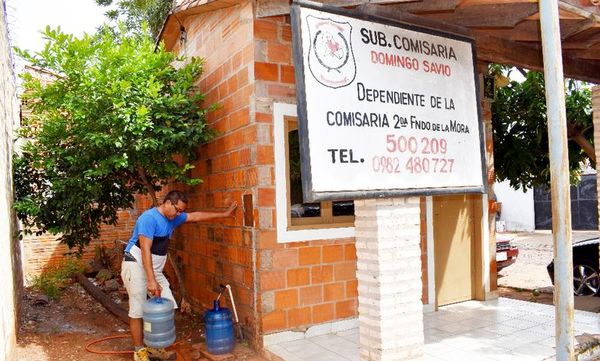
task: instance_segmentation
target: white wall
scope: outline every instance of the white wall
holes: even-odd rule
[[[16,121],[19,114],[16,101],[15,84],[10,57],[9,43],[7,33],[5,10],[5,0],[0,0],[0,216],[0,360],[11,361],[16,360],[16,323],[17,317],[16,306],[17,292],[16,273],[17,265],[14,214],[12,210],[13,193],[12,188],[12,170],[11,166],[12,152],[13,125]]]
[[[499,220],[504,222],[506,226],[506,231],[535,231],[535,216],[534,207],[533,190],[528,190],[524,193],[522,189],[516,190],[510,187],[508,181],[503,182],[494,184],[494,190],[496,195],[497,201],[502,203],[502,208],[501,215]]]

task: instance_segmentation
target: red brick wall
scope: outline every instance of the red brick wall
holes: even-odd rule
[[[259,252],[261,259],[260,282],[262,301],[262,330],[265,334],[286,330],[301,330],[311,325],[357,316],[356,252],[353,239],[347,239],[324,241],[299,242],[284,244],[276,244],[267,231],[260,236],[266,240],[259,242]]]
[[[350,318],[357,316],[356,252],[353,239],[328,240],[282,244],[277,242],[275,231],[275,205],[274,198],[262,203],[259,197],[259,213],[269,219],[262,219],[258,236],[258,247],[257,252],[259,264],[260,314],[262,333],[266,334],[287,330],[301,330],[313,325],[325,322]],[[254,23],[255,62],[254,67],[256,83],[256,118],[258,122],[266,122],[271,128],[273,123],[272,107],[274,102],[295,103],[295,84],[291,42],[291,26],[287,16],[256,19]],[[273,173],[272,138],[271,143],[265,146],[265,150],[269,155],[269,168]],[[259,190],[273,198],[275,190],[272,182]]]
[[[46,267],[58,264],[65,259],[65,255],[75,251],[75,249],[71,250],[64,244],[59,243],[56,236],[49,234],[45,234],[38,236],[34,234],[24,236],[22,242],[22,256],[23,274],[27,285],[33,277],[39,275]],[[97,247],[102,247],[112,248],[116,245],[123,245],[123,242],[127,242],[130,237],[138,215],[150,206],[150,202],[143,197],[136,197],[135,208],[130,210],[123,210],[118,212],[118,222],[116,226],[107,225],[101,226],[101,233],[100,238],[91,242],[84,250],[83,259],[88,260],[94,258]]]
[[[246,209],[254,218],[254,224],[244,225],[243,208],[243,194],[251,195],[256,206],[268,203],[269,194],[258,188],[257,164],[272,163],[272,148],[263,146],[260,142],[270,142],[270,127],[256,122],[253,107],[254,94],[253,73],[254,45],[252,41],[252,22],[253,14],[252,1],[232,7],[180,18],[188,35],[186,44],[176,43],[173,51],[190,56],[197,56],[205,59],[204,72],[198,84],[200,91],[206,96],[204,105],[219,104],[220,108],[208,114],[209,125],[218,132],[217,137],[208,143],[199,147],[192,175],[203,179],[203,184],[186,190],[189,196],[188,211],[203,210],[224,207],[232,201],[237,201],[240,206],[236,212],[236,220],[184,225],[175,233],[176,262],[182,269],[184,286],[196,311],[203,311],[212,306],[212,302],[217,296],[220,284],[231,284],[238,314],[245,331],[252,340],[256,340],[258,331],[256,318],[254,260],[255,224],[260,223],[260,213],[255,209]],[[225,295],[221,298],[222,306],[230,307],[229,297]]]

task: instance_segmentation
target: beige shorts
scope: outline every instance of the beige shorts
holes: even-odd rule
[[[128,315],[132,318],[142,318],[143,314],[143,304],[146,300],[148,295],[147,286],[147,277],[141,263],[132,261],[122,261],[121,277],[129,296],[129,310]],[[161,272],[155,272],[155,277],[162,289],[160,297],[168,299],[174,302],[175,308],[177,308],[177,304],[169,287],[169,282]]]

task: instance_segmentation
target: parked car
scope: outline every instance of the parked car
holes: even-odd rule
[[[599,269],[599,238],[593,238],[591,239],[575,242],[572,244],[573,256],[573,288],[575,296],[592,296],[598,294],[600,286]],[[547,267],[548,273],[554,285],[554,262],[552,261]]]
[[[512,237],[496,233],[496,264],[497,272],[515,263],[519,253],[519,249],[512,244]]]

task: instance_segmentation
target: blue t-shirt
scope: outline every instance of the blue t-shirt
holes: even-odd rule
[[[125,249],[128,253],[135,244],[140,248],[139,235],[142,235],[152,240],[151,254],[163,256],[167,254],[169,240],[175,228],[184,223],[187,219],[187,213],[182,213],[178,215],[172,220],[170,220],[159,212],[157,208],[155,207],[146,211],[137,219],[133,233]]]

